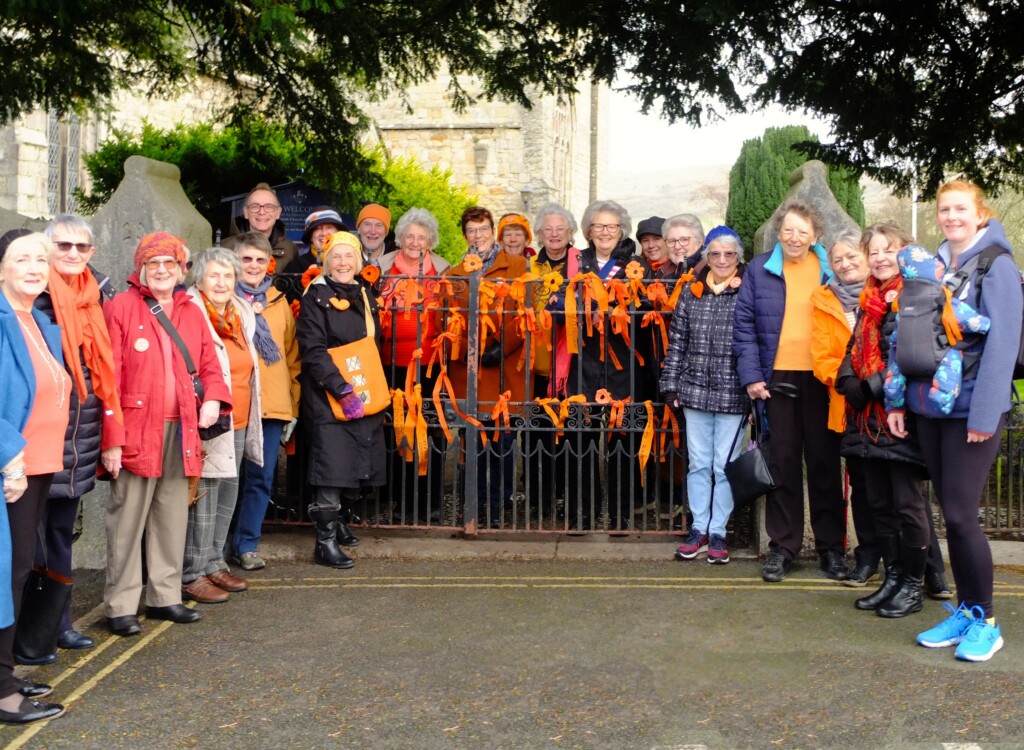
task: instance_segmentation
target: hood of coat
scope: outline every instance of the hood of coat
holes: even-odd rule
[[[998,219],[990,219],[987,225],[978,232],[969,247],[961,253],[957,260],[957,266],[960,267],[986,249],[993,246],[1000,247],[1013,257],[1013,249],[1006,236],[1004,227]],[[942,241],[936,253],[948,267],[951,260],[951,252],[947,241]]]

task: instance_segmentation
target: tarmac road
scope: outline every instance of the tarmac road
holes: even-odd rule
[[[1012,570],[997,570],[996,606],[1007,645],[990,663],[975,665],[955,661],[952,649],[928,650],[914,645],[914,635],[945,616],[938,603],[927,601],[924,613],[893,622],[853,609],[853,599],[864,593],[826,580],[806,562],[781,584],[763,584],[757,563],[596,562],[390,561],[364,558],[351,572],[298,563],[277,563],[250,575],[251,589],[224,604],[204,606],[205,620],[191,625],[143,622],[143,636],[127,639],[110,636],[94,609],[86,622],[100,645],[87,652],[64,652],[54,664],[23,673],[55,685],[54,699],[68,704],[66,715],[45,725],[0,728],[0,743],[9,748],[132,749],[391,748],[601,748],[655,750],[714,748],[1024,748],[1024,576]],[[87,581],[78,599],[90,597]]]

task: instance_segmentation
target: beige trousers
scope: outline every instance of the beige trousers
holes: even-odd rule
[[[111,492],[106,514],[107,562],[104,602],[107,617],[137,615],[142,587],[142,561],[140,550],[142,535],[146,532],[146,559],[148,578],[146,589],[146,606],[162,607],[181,603],[181,579],[188,514],[187,499],[188,481],[184,474],[179,422],[166,422],[163,433],[162,477],[156,478],[141,477],[123,469],[117,479],[112,481]]]

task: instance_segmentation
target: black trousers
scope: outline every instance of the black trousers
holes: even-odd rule
[[[74,528],[81,497],[70,498],[49,498],[44,504],[44,534],[45,550],[39,549],[37,544],[35,562],[59,574],[71,578],[73,573],[72,560],[72,547]],[[70,610],[70,598],[59,623],[59,633],[71,629]]]
[[[15,502],[6,505],[12,542],[11,569],[15,623],[6,628],[0,629],[0,699],[16,693],[19,687],[13,677],[14,663],[13,646],[17,619],[20,613],[25,584],[34,562],[37,532],[54,474],[28,476],[28,486],[24,494]]]
[[[774,371],[771,383],[789,383],[797,386],[799,393],[795,398],[774,394],[765,404],[770,433],[770,465],[778,487],[767,495],[765,522],[771,548],[790,560],[798,556],[802,545],[804,528],[803,466],[806,462],[810,517],[816,551],[820,554],[828,550],[843,551],[845,547],[846,523],[846,509],[843,494],[839,450],[839,434],[828,429],[828,389],[808,371]]]
[[[923,548],[929,545],[932,537],[926,498],[921,483],[924,478],[923,468],[906,462],[871,459],[864,459],[864,465],[868,499],[871,506],[877,535],[901,535],[903,544],[910,547]]]
[[[965,606],[980,606],[988,617],[993,617],[993,598],[994,576],[991,549],[978,521],[980,501],[992,466],[1000,446],[1000,437],[1007,419],[1003,414],[992,437],[980,443],[967,443],[967,419],[937,419],[918,417],[916,422],[921,450],[946,522],[948,550],[958,598]]]

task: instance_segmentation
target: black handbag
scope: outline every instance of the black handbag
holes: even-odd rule
[[[36,565],[30,572],[25,585],[21,608],[17,619],[13,650],[16,662],[23,664],[40,664],[52,662],[57,657],[60,620],[70,600],[73,585],[71,579],[47,569],[43,566]]]
[[[151,298],[146,298],[147,303],[157,320],[165,330],[176,345],[182,355],[191,379],[197,403],[197,411],[201,408],[204,398],[204,388],[186,344],[157,301]],[[207,428],[199,427],[198,431],[201,441],[211,440],[231,430],[231,418],[229,413],[221,413],[215,423]]]
[[[770,469],[770,443],[762,400],[752,401],[752,414],[751,441],[747,449],[726,464],[725,471],[737,507],[750,502],[772,490],[777,486]],[[780,396],[794,399],[798,394],[797,386],[786,383],[768,385],[768,391]],[[735,450],[737,440],[744,431],[746,419],[741,421],[730,449],[730,456]]]

